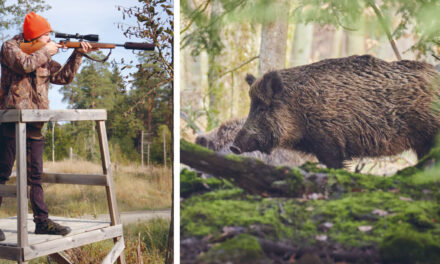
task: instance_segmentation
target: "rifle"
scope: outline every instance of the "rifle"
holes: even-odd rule
[[[125,42],[124,44],[106,43],[99,43],[99,35],[96,34],[80,35],[78,33],[74,34],[56,33],[54,38],[66,38],[57,43],[68,48],[80,48],[80,42],[86,39],[90,45],[94,48],[106,49],[110,49],[109,53],[101,62],[106,61],[110,55],[113,48],[120,47],[124,47],[125,49],[140,50],[154,50],[154,44],[148,43]],[[20,44],[20,47],[23,52],[30,54],[40,49],[47,44],[39,41],[32,41],[30,42],[24,42]],[[70,41],[71,38],[78,39],[79,41]],[[88,58],[94,60],[85,54],[84,54]]]

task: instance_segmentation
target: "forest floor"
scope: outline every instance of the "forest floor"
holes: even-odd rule
[[[324,168],[308,163],[293,171],[304,174],[326,176],[324,192],[309,192],[297,197],[275,197],[265,194],[251,194],[229,180],[213,178],[201,179],[194,170],[186,169],[181,170],[181,263],[299,263],[303,264],[340,263],[440,263],[440,148],[436,147],[432,152],[413,167],[409,167],[389,176],[378,176]],[[240,161],[239,157],[233,160]]]

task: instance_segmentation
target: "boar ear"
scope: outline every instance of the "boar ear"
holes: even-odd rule
[[[253,86],[251,85],[255,82],[256,78],[251,74],[247,74],[245,79],[249,86]]]
[[[261,83],[262,88],[263,92],[266,96],[266,97],[271,99],[282,91],[282,83],[281,79],[279,75],[276,71],[272,71],[265,74]]]

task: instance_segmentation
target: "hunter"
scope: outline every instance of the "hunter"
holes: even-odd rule
[[[83,54],[94,50],[88,42],[81,42],[81,48],[75,49],[64,66],[62,66],[51,58],[62,46],[52,41],[50,35],[52,28],[46,19],[32,12],[26,15],[23,26],[23,33],[15,36],[11,39],[3,43],[0,54],[1,72],[0,101],[0,109],[49,109],[48,93],[49,83],[63,85],[71,82],[81,64]],[[26,127],[27,169],[27,183],[30,187],[30,200],[33,212],[33,220],[36,224],[35,234],[67,235],[71,231],[69,227],[58,224],[49,219],[48,209],[44,201],[42,182],[44,138],[41,131],[44,123],[28,123]],[[16,146],[15,141],[15,123],[2,123],[0,127],[0,184],[4,184],[10,177],[15,159]],[[40,41],[47,45],[31,54],[24,53],[20,48],[21,42]],[[5,234],[0,229],[0,241],[5,240]],[[0,196],[0,205],[3,200]]]

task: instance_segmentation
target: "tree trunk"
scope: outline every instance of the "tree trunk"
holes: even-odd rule
[[[337,28],[334,33],[333,41],[332,46],[331,57],[333,58],[337,58],[342,57],[342,50],[343,42],[344,32],[341,28]]]
[[[261,76],[265,73],[271,70],[282,69],[286,67],[286,57],[287,37],[288,23],[289,5],[289,1],[285,0],[277,0],[275,4],[278,12],[275,20],[270,22],[264,23],[262,26],[261,42],[260,47],[260,52],[259,75]]]
[[[291,55],[290,60],[290,66],[297,66],[302,65],[309,64],[312,50],[312,45],[314,29],[314,24],[312,23],[307,24],[298,23],[295,27],[293,42]]]
[[[167,163],[166,158],[167,160],[166,149],[166,132],[164,129],[162,134],[163,138],[163,153],[164,165],[165,169],[167,167]]]
[[[147,166],[151,165],[150,164],[150,149],[152,141],[152,113],[154,106],[154,98],[156,94],[154,91],[147,99]]]
[[[218,60],[219,51],[217,49],[213,49],[207,48],[208,60],[208,94],[209,106],[207,116],[207,130],[210,130],[215,127],[219,126],[219,109],[221,106],[220,102],[220,98],[222,93],[222,87],[217,80],[219,75],[220,66]],[[218,19],[221,7],[220,3],[212,2],[211,5],[210,21],[214,21]],[[214,35],[221,35],[221,29],[220,25],[215,27],[215,32],[211,33]],[[209,41],[215,41],[214,39]]]
[[[357,24],[357,30],[353,31],[348,31],[348,35],[347,50],[348,56],[355,55],[363,55],[365,52],[365,20],[361,18],[359,24],[358,26]]]
[[[141,150],[140,148],[141,154],[141,165],[142,169],[144,166],[144,132],[142,129],[141,134]]]

